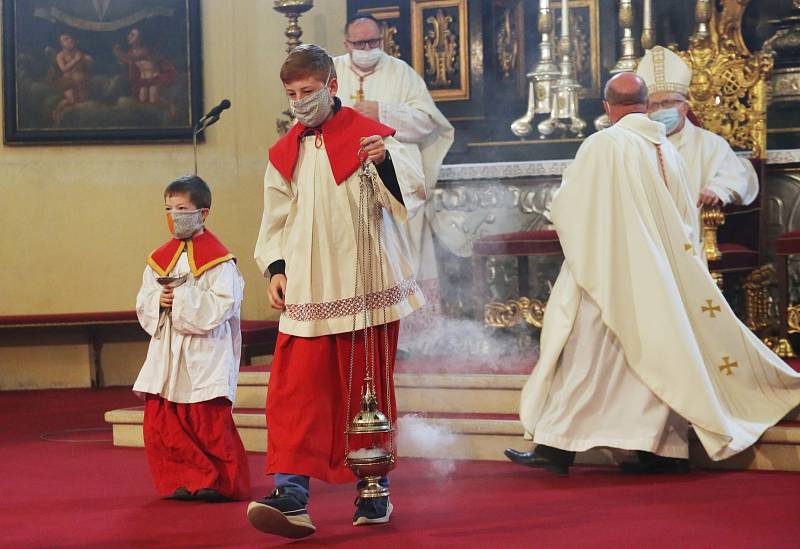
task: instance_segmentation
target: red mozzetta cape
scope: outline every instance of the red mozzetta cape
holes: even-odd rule
[[[166,276],[171,272],[184,249],[188,246],[188,260],[193,276],[198,277],[216,265],[235,258],[214,234],[207,229],[202,233],[187,241],[174,238],[151,253],[147,261],[148,265],[161,276]]]
[[[340,184],[353,174],[359,167],[358,153],[361,138],[377,134],[382,137],[393,136],[396,131],[392,128],[365,116],[348,107],[341,107],[333,117],[320,126],[320,131],[324,140],[325,147],[336,184]],[[274,145],[269,150],[269,161],[282,176],[287,183],[291,183],[299,152],[301,134],[308,129],[298,122]]]

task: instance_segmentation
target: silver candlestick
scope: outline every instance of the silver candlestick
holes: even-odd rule
[[[619,25],[622,30],[622,37],[620,41],[620,46],[621,54],[615,65],[610,71],[611,75],[623,72],[633,72],[638,65],[639,59],[636,54],[635,41],[633,33],[634,16],[632,0],[621,0],[619,9],[618,18]],[[607,115],[604,113],[596,118],[593,123],[597,131],[610,127],[611,123]],[[645,0],[646,4],[645,9],[645,15],[649,15],[649,0]],[[647,27],[647,23],[643,26]],[[652,31],[652,23],[650,27]]]
[[[541,37],[539,45],[540,58],[538,62],[527,75],[528,81],[528,107],[526,113],[511,124],[511,130],[517,137],[525,137],[533,132],[533,120],[536,114],[545,114],[550,112],[551,104],[551,92],[552,86],[559,76],[559,69],[555,62],[553,57],[555,46],[553,34],[554,20],[549,0],[540,0],[539,5],[538,27]]]
[[[568,0],[562,0],[562,10],[561,33],[559,44],[559,49],[561,58],[559,78],[552,87],[550,116],[537,126],[541,140],[552,136],[556,130],[575,134],[576,137],[582,137],[587,123],[579,117],[579,94],[582,86],[573,78],[574,68],[570,38]]]

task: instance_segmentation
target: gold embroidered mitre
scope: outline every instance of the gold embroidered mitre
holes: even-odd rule
[[[673,52],[661,46],[656,46],[646,51],[644,56],[639,63],[636,73],[646,82],[649,94],[664,92],[676,92],[688,97],[689,85],[692,78],[692,70],[680,57]]]

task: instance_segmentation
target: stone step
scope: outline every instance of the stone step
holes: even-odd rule
[[[481,374],[395,374],[395,386],[399,412],[451,413],[470,412],[475,413],[518,414],[520,391],[528,376],[515,374],[503,375]],[[240,372],[235,405],[242,408],[264,408],[266,400],[266,392],[269,380],[269,372]]]
[[[398,447],[400,456],[437,459],[504,460],[503,450],[510,447],[526,450],[531,445],[523,437],[524,428],[515,416],[506,414],[401,414]],[[731,459],[720,462],[711,462],[694,437],[690,446],[692,463],[701,468],[800,471],[800,422],[782,422],[768,430],[755,446]],[[104,419],[113,425],[113,437],[115,446],[143,447],[142,431],[143,407],[137,407],[108,411]],[[234,409],[234,420],[246,449],[253,452],[266,452],[266,424],[262,409]],[[578,464],[611,464],[619,460],[622,453],[603,449],[579,454]]]

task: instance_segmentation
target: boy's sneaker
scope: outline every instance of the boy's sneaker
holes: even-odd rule
[[[182,501],[191,501],[195,499],[194,495],[185,487],[179,487],[167,498]]]
[[[388,523],[393,510],[393,506],[389,501],[389,497],[367,498],[356,498],[355,503],[357,509],[353,518],[353,525],[358,526],[363,525]]]
[[[314,533],[316,529],[310,519],[306,506],[293,496],[277,489],[273,493],[266,497],[250,503],[247,510],[248,520],[252,526],[263,532],[294,539],[306,537]]]

